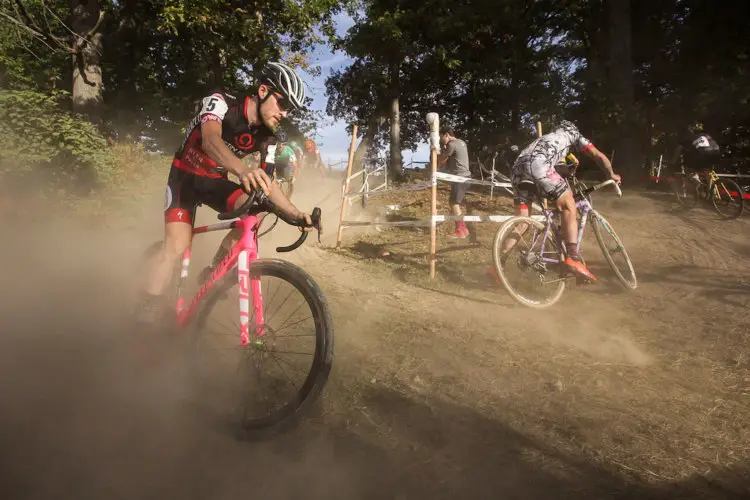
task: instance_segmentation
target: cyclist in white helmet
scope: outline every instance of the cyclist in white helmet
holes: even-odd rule
[[[578,237],[577,210],[573,194],[566,181],[556,169],[557,165],[564,162],[572,152],[580,152],[595,160],[598,165],[608,176],[619,184],[622,178],[614,173],[610,160],[594,146],[592,142],[582,135],[576,125],[569,121],[563,120],[548,133],[536,139],[523,149],[511,168],[511,182],[514,192],[515,215],[527,216],[535,195],[539,194],[553,202],[561,213],[563,235],[565,239],[567,254],[565,262],[569,269],[591,280],[596,279],[582,261],[576,250]],[[574,156],[568,160],[577,166],[578,160]]]
[[[309,215],[297,209],[271,180],[274,172],[275,135],[281,122],[291,111],[303,108],[305,96],[304,83],[292,68],[279,62],[270,62],[263,69],[256,88],[252,93],[215,92],[203,98],[199,111],[190,122],[183,142],[175,154],[168,177],[164,210],[165,228],[164,246],[156,256],[137,311],[138,318],[145,323],[153,323],[162,296],[170,280],[176,262],[191,242],[193,221],[197,204],[204,204],[219,212],[231,211],[243,204],[248,197],[239,184],[228,180],[228,173],[234,174],[248,191],[261,189],[275,205],[292,217],[311,223]],[[228,233],[212,262],[212,266],[218,264],[240,235],[236,230]],[[252,168],[242,162],[241,158],[260,151],[260,165]]]

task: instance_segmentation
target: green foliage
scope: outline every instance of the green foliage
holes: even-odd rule
[[[0,174],[51,167],[46,174],[60,180],[75,180],[83,176],[99,182],[111,182],[117,178],[114,159],[106,140],[91,123],[75,118],[61,107],[60,103],[66,96],[65,91],[48,95],[33,91],[0,91],[0,134],[3,138],[3,146],[0,150]]]
[[[63,81],[63,76],[70,71],[70,60],[68,54],[54,49],[40,40],[29,31],[3,17],[0,21],[0,89],[49,89],[51,81]],[[24,0],[23,3],[34,18],[43,19],[42,13],[50,11],[59,17],[66,17],[68,12],[68,2],[61,0],[46,1],[38,0]],[[13,0],[0,0],[0,12],[14,17],[15,11]]]
[[[363,134],[376,117],[386,115],[390,101],[395,95],[400,98],[401,129],[403,148],[412,149],[425,139],[424,115],[429,111],[439,112],[443,122],[452,124],[471,145],[498,144],[508,135],[525,141],[536,119],[560,116],[570,97],[566,89],[566,71],[552,41],[548,17],[553,4],[543,1],[532,2],[476,0],[459,5],[441,0],[429,0],[417,4],[408,0],[371,0],[366,3],[364,16],[337,45],[356,61],[351,67],[331,75],[326,82],[329,94],[328,112],[337,118],[358,122]],[[383,145],[388,139],[386,130],[380,130],[375,145]]]
[[[636,142],[641,154],[662,153],[687,123],[703,122],[732,155],[750,156],[750,43],[745,35],[750,27],[750,1],[656,0],[647,3],[624,0],[470,0],[460,3],[443,0],[260,0],[255,3],[213,0],[129,0],[100,2],[104,10],[102,70],[106,119],[124,142],[135,142],[146,136],[156,143],[155,148],[170,153],[183,137],[180,131],[191,117],[196,101],[219,86],[237,92],[252,91],[256,71],[269,59],[282,59],[314,76],[321,72],[312,59],[314,46],[326,43],[356,59],[353,65],[327,78],[328,113],[335,118],[358,123],[362,133],[386,119],[373,140],[378,147],[389,142],[387,122],[393,98],[399,98],[402,146],[413,149],[425,140],[424,114],[435,110],[469,142],[471,153],[507,140],[522,144],[532,136],[536,119],[546,124],[563,117],[577,121],[603,150],[611,151],[625,134]],[[56,126],[47,118],[41,127],[57,128],[48,139],[14,132],[14,154],[44,162],[66,150],[77,163],[95,165],[100,176],[118,171],[95,142],[102,139],[93,128],[86,129],[63,112],[69,104],[58,95],[42,98],[56,89],[71,90],[71,56],[49,47],[35,35],[6,19],[0,23],[0,89],[37,91],[43,108],[54,105]],[[59,21],[73,22],[70,0],[22,0],[32,17],[63,40],[71,35]],[[612,53],[613,33],[623,33],[628,16],[610,16],[611,9],[627,5],[631,10],[632,62],[617,60]],[[356,23],[341,40],[334,36],[333,16],[345,10],[354,15]],[[307,136],[313,136],[321,113],[309,112],[291,119]],[[614,92],[621,80],[627,80],[635,102]],[[0,11],[18,17],[15,0],[0,0]],[[24,116],[41,116],[37,110]]]
[[[136,137],[144,134],[156,137],[168,150],[175,146],[167,138],[179,141],[179,129],[189,121],[196,101],[219,87],[239,92],[253,90],[255,72],[268,60],[281,59],[312,74],[320,72],[311,62],[310,49],[333,34],[332,16],[341,10],[342,3],[337,0],[306,0],[296,1],[262,0],[253,4],[212,0],[153,0],[148,2],[118,2],[113,8],[104,43],[106,53],[103,71],[106,87],[105,98],[111,110],[110,119],[125,136]],[[303,124],[309,128],[316,122],[308,118]]]
[[[326,83],[329,95],[328,112],[337,118],[358,123],[363,134],[381,116],[387,116],[391,98],[400,97],[402,143],[408,149],[425,140],[424,114],[436,110],[444,123],[451,123],[468,142],[472,153],[484,146],[493,147],[507,139],[521,144],[531,138],[537,119],[547,125],[563,117],[574,120],[606,151],[630,144],[632,166],[640,156],[663,153],[688,123],[700,121],[720,140],[728,154],[749,156],[747,132],[750,127],[750,110],[742,104],[750,102],[750,43],[744,34],[750,27],[750,2],[731,0],[718,4],[704,0],[634,2],[627,0],[471,0],[458,4],[441,0],[363,0],[363,10],[356,23],[335,46],[356,60],[350,67],[332,74]],[[615,33],[632,33],[632,59],[622,59],[618,40]],[[389,141],[387,127],[379,130],[374,145],[382,147]],[[633,23],[625,16],[610,15],[617,8],[629,7]],[[618,162],[629,156],[621,149]]]

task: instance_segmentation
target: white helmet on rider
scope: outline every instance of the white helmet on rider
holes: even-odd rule
[[[578,127],[573,123],[567,120],[563,120],[559,122],[555,128],[555,130],[562,130],[566,132],[571,134],[576,135],[580,133]]]
[[[304,106],[305,92],[304,82],[292,68],[280,62],[269,62],[263,69],[260,76],[260,82],[268,85],[274,90],[282,94],[289,102],[294,109],[299,109]]]

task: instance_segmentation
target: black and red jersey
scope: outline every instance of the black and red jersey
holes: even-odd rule
[[[223,142],[239,159],[256,152],[261,152],[261,167],[272,176],[275,149],[276,139],[272,131],[263,125],[259,126],[250,125],[246,112],[247,106],[255,97],[248,95],[234,95],[223,91],[214,93],[202,99],[200,112],[189,122],[183,143],[175,154],[172,166],[199,176],[218,178],[226,177],[227,171],[208,156],[202,148],[201,124],[213,120],[221,122]]]

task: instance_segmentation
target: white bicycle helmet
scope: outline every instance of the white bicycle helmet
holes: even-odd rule
[[[264,67],[260,77],[260,82],[269,85],[273,90],[277,91],[289,100],[294,109],[299,109],[303,107],[305,96],[305,89],[304,82],[292,68],[280,62],[270,62]]]
[[[576,135],[580,133],[578,127],[573,123],[567,120],[563,120],[558,123],[554,130],[562,130],[571,134]]]

